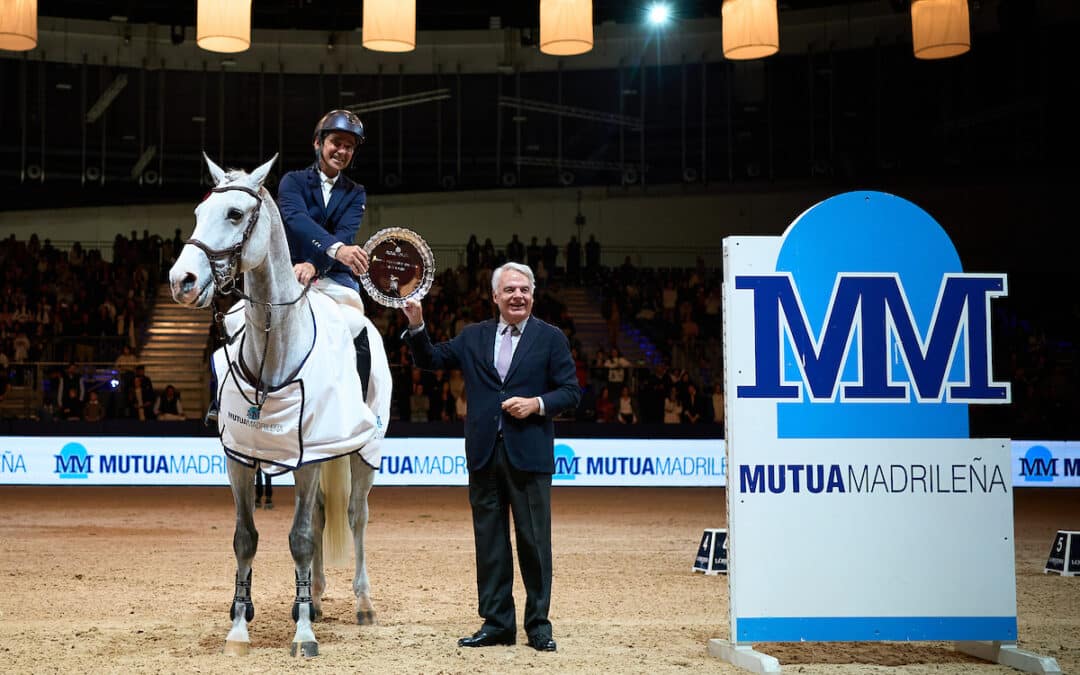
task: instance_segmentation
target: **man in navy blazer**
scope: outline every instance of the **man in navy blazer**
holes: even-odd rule
[[[354,244],[366,207],[365,189],[343,173],[351,162],[356,148],[364,139],[363,125],[355,114],[346,110],[333,110],[323,116],[315,127],[313,142],[317,162],[304,169],[288,172],[280,181],[277,200],[283,219],[295,274],[302,285],[315,277],[328,278],[359,293],[359,285],[353,276],[366,272],[369,258],[363,248]]]
[[[493,299],[500,317],[469,325],[450,341],[433,345],[424,327],[421,304],[412,299],[402,308],[410,324],[403,337],[410,347],[414,363],[424,369],[462,369],[467,401],[465,439],[475,543],[479,613],[485,621],[479,631],[458,641],[459,646],[472,647],[513,644],[517,638],[513,595],[513,564],[508,524],[512,512],[521,572],[527,596],[523,622],[530,646],[540,651],[556,651],[549,617],[552,571],[550,498],[554,459],[554,416],[578,405],[580,391],[567,338],[559,329],[531,315],[535,278],[529,266],[509,262],[492,273]]]

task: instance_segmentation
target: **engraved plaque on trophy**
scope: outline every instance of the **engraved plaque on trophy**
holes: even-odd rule
[[[387,228],[374,233],[363,247],[369,257],[369,269],[358,278],[369,296],[378,303],[388,307],[401,308],[410,298],[421,299],[430,289],[434,280],[435,262],[432,251],[420,235],[406,228]]]

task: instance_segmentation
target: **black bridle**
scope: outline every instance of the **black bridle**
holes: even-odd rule
[[[293,306],[303,299],[311,286],[312,280],[308,281],[299,295],[292,301],[280,303],[267,302],[255,300],[237,287],[237,277],[244,248],[249,239],[258,220],[263,200],[256,191],[244,185],[225,185],[212,188],[211,193],[222,193],[230,191],[239,191],[249,195],[255,199],[256,203],[250,214],[242,237],[238,243],[230,247],[222,249],[214,249],[194,237],[184,240],[184,244],[191,244],[203,251],[209,261],[215,287],[215,293],[224,296],[233,295],[245,300],[251,305],[263,306],[265,319],[264,333],[269,334],[272,326],[272,308]],[[257,376],[254,379],[254,404],[261,409],[272,387],[264,383],[262,379],[268,351],[269,339],[264,341],[264,351]],[[227,342],[233,338],[225,332],[224,315],[220,312],[215,312],[215,317]],[[242,371],[249,377],[254,374],[242,361],[242,352],[236,359]],[[303,365],[303,359],[300,366],[285,381],[291,380]],[[226,261],[224,265],[217,264],[222,260]],[[227,359],[232,367],[232,359]]]
[[[194,237],[184,240],[184,244],[191,244],[202,250],[210,262],[216,293],[223,295],[235,294],[248,299],[236,287],[236,281],[243,250],[259,218],[262,200],[258,193],[250,188],[242,185],[228,185],[212,188],[211,193],[223,193],[229,191],[238,191],[246,193],[257,201],[251,212],[241,240],[233,246],[225,249],[214,249]],[[226,261],[223,273],[218,263],[222,260]]]

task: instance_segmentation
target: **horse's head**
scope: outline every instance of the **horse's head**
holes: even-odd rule
[[[269,214],[262,207],[261,187],[277,156],[268,161],[250,174],[237,170],[226,172],[203,154],[216,185],[195,210],[196,222],[194,230],[168,274],[174,300],[183,305],[202,308],[210,305],[216,289],[227,293],[241,274],[261,264],[266,257],[270,239]]]

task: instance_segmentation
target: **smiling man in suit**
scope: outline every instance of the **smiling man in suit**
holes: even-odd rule
[[[357,115],[347,110],[332,110],[324,115],[315,126],[313,141],[316,162],[304,169],[288,172],[280,181],[277,199],[282,216],[296,277],[302,285],[314,280],[314,286],[336,300],[355,336],[358,315],[363,315],[364,307],[355,275],[366,273],[369,263],[367,251],[354,243],[366,208],[366,190],[343,173],[351,163],[357,146],[365,141],[364,127]],[[357,367],[365,392],[369,376],[371,359],[366,335],[362,333],[353,340],[357,355]]]
[[[495,270],[492,277],[493,300],[499,317],[467,326],[453,340],[433,345],[424,327],[421,304],[412,299],[402,308],[410,326],[403,336],[411,350],[415,365],[425,369],[461,369],[464,373],[467,408],[465,435],[475,546],[479,615],[485,620],[479,631],[458,641],[460,647],[478,647],[516,643],[516,618],[513,594],[513,565],[509,526],[512,513],[521,573],[527,594],[523,621],[529,645],[539,651],[556,651],[549,618],[552,574],[550,497],[554,460],[554,416],[577,405],[581,397],[567,337],[557,328],[531,315],[535,280],[532,270],[524,264],[508,263]]]

